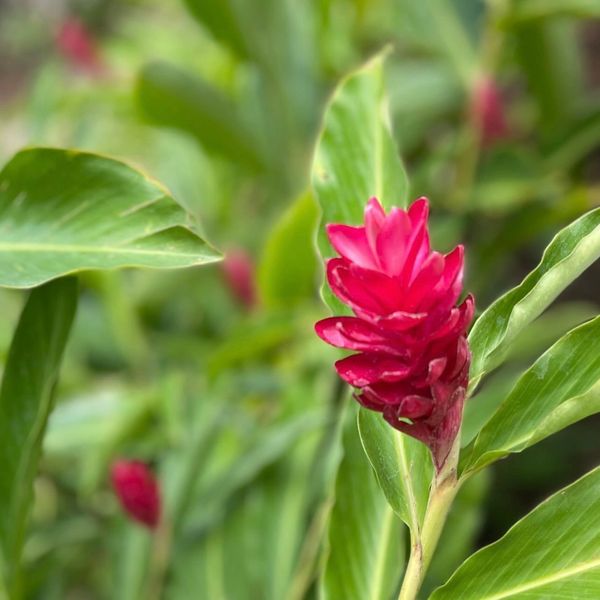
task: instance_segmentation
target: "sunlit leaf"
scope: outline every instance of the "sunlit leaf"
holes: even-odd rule
[[[88,269],[107,269],[134,266],[158,268],[171,268],[199,265],[218,260],[219,254],[198,236],[190,216],[171,198],[166,190],[137,171],[115,160],[83,152],[44,148],[20,151],[0,172],[0,285],[21,288],[34,286],[65,274]]]
[[[383,72],[383,55],[379,55],[364,66],[344,79],[335,90],[325,114],[323,128],[317,144],[312,171],[312,182],[321,212],[321,220],[318,232],[318,244],[321,255],[325,258],[334,255],[325,233],[325,224],[338,222],[357,225],[362,223],[364,207],[371,196],[377,196],[384,206],[407,206],[408,182],[394,142],[389,129]],[[345,310],[328,290],[324,288],[323,295],[330,307],[338,313]]]
[[[562,338],[544,354],[536,362],[517,382],[514,388],[485,425],[473,442],[465,451],[463,462],[466,471],[475,470],[511,452],[519,452],[551,434],[579,420],[600,410],[600,354],[593,350],[600,335],[600,316],[593,320],[573,330]]]
[[[545,310],[563,290],[600,256],[600,209],[596,209],[581,217],[558,233],[546,249],[539,265],[525,278],[521,284],[496,300],[477,320],[469,336],[469,340],[473,357],[471,369],[471,387],[475,388],[483,375],[501,363],[518,333]]]
[[[444,586],[440,588],[431,596],[431,600],[465,600],[542,599],[559,598],[577,600],[600,598],[600,528],[598,514],[600,507],[600,469],[596,468],[573,484],[555,494],[512,527],[505,536],[495,543],[477,552],[461,566]]]

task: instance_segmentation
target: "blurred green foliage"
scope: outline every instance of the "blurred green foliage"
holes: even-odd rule
[[[342,457],[340,414],[344,395],[330,366],[337,354],[314,339],[312,324],[325,314],[318,297],[319,272],[312,235],[319,216],[309,188],[310,166],[326,100],[341,77],[390,43],[385,76],[394,139],[410,177],[410,197],[386,198],[389,205],[427,194],[432,202],[435,245],[446,249],[461,239],[467,246],[467,285],[482,307],[528,272],[555,230],[600,203],[598,152],[600,133],[597,44],[599,6],[595,0],[314,0],[227,0],[58,2],[49,10],[34,0],[0,3],[0,158],[4,163],[21,145],[40,144],[94,149],[134,161],[166,183],[176,199],[200,220],[207,238],[221,249],[244,248],[255,261],[259,301],[250,308],[235,299],[219,266],[171,273],[138,272],[86,274],[38,478],[32,526],[25,547],[24,598],[152,598],[147,581],[157,582],[167,598],[253,599],[314,598],[326,519],[332,504],[335,474]],[[588,277],[588,289],[560,297],[560,304],[540,318],[474,400],[466,415],[466,438],[486,421],[519,373],[569,328],[597,313],[598,278]],[[108,465],[119,455],[138,457],[156,466],[163,486],[170,534],[154,549],[148,534],[124,519],[108,486]],[[434,589],[477,544],[481,522],[494,538],[507,524],[497,509],[487,514],[480,502],[493,482],[475,480],[456,505],[450,523],[467,523],[432,567],[429,589]],[[488,142],[474,113],[474,95],[483,77],[495,82],[508,126],[505,135]],[[88,71],[57,45],[58,30],[72,16],[82,20],[93,39],[103,68]],[[561,448],[547,443],[545,452],[529,468],[548,467],[536,495],[557,487],[556,482],[579,467],[560,461]],[[22,297],[16,292],[2,291],[5,318],[0,324],[0,356],[4,364]],[[502,478],[502,498],[524,511],[538,499],[529,487],[526,500]],[[561,444],[577,445],[576,433]]]

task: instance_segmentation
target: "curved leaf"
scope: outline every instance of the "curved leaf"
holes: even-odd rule
[[[139,266],[157,268],[171,268],[198,265],[218,260],[219,254],[198,236],[192,219],[168,194],[166,190],[137,171],[115,160],[83,152],[45,148],[20,151],[0,172],[0,285],[21,288],[32,287],[65,274],[88,269],[105,269]]]
[[[600,353],[593,351],[600,336],[600,316],[569,332],[539,358],[531,368],[523,374],[507,397],[466,450],[462,461],[466,472],[476,470],[509,453],[521,451],[542,439],[576,421],[600,410]]]
[[[316,258],[311,239],[317,220],[317,209],[312,194],[306,193],[298,198],[275,225],[266,242],[258,269],[258,283],[261,299],[267,307],[289,307],[314,295],[316,271]]]
[[[545,599],[555,598],[579,600],[599,598],[600,592],[600,468],[596,468],[573,484],[555,494],[514,525],[502,539],[472,555],[454,574],[446,584],[434,592],[429,600],[501,600],[510,598]]]
[[[344,455],[338,474],[335,490],[335,504],[332,510],[329,527],[329,553],[320,582],[320,597],[324,600],[389,600],[399,583],[404,558],[402,526],[381,491],[361,445],[359,436],[352,420],[344,432]]]
[[[471,389],[475,388],[483,375],[501,363],[510,345],[520,331],[544,311],[564,289],[600,256],[600,209],[596,209],[584,215],[557,234],[546,249],[539,265],[524,280],[521,284],[498,299],[478,318],[468,338],[473,356],[471,368]]]
[[[387,123],[388,119],[383,74],[383,54],[380,54],[360,69],[351,74],[341,82],[334,92],[325,114],[323,127],[317,144],[312,170],[312,182],[321,211],[321,220],[318,232],[318,246],[323,258],[330,257],[333,253],[325,233],[325,224],[337,222],[352,224],[362,224],[364,207],[371,196],[377,196],[385,207],[392,205],[405,206],[407,202],[408,184],[405,173]],[[324,288],[323,295],[328,305],[338,313],[347,310]]]
[[[380,485],[390,505],[396,513],[415,533],[420,530],[427,505],[433,472],[433,468],[428,449],[424,444],[395,430],[385,422],[380,414],[361,408],[358,417],[359,434],[365,451],[378,479]]]
[[[75,279],[58,279],[32,291],[22,313],[12,341],[0,391],[0,438],[2,442],[2,451],[0,455],[0,545],[8,577],[9,587],[15,590],[18,585],[17,570],[33,493],[33,485],[47,420],[52,408],[53,392],[64,350],[75,312],[77,300],[77,283]]]

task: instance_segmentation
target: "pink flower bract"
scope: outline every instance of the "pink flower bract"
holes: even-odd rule
[[[357,227],[341,224],[327,225],[329,241],[340,256],[327,261],[327,280],[334,294],[353,310],[354,316],[336,316],[319,321],[315,327],[317,334],[325,341],[337,347],[357,352],[336,362],[336,369],[341,378],[361,391],[355,397],[364,407],[380,412],[393,427],[420,440],[430,447],[437,470],[443,466],[460,427],[469,371],[470,355],[465,335],[474,313],[474,301],[471,294],[457,307],[462,289],[464,250],[460,245],[446,255],[431,250],[427,224],[429,208],[427,199],[422,198],[414,202],[407,211],[393,207],[387,216],[378,200],[373,197],[366,206],[364,226]]]
[[[125,512],[132,518],[150,528],[154,528],[159,524],[161,508],[160,488],[154,475],[144,463],[138,461],[118,460],[112,465],[111,476],[114,490]]]

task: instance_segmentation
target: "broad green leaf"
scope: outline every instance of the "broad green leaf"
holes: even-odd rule
[[[576,482],[553,495],[512,527],[504,537],[474,554],[458,569],[446,584],[434,592],[429,600],[500,600],[514,598],[533,600],[559,599],[590,600],[600,597],[600,528],[598,514],[600,510],[600,469],[596,468]]]
[[[33,485],[47,421],[52,408],[53,392],[77,303],[77,284],[75,279],[58,279],[32,291],[25,305],[15,332],[9,353],[0,390],[0,438],[2,442],[2,452],[0,456],[0,542],[10,588],[15,590],[17,585],[17,570],[33,493]]]
[[[467,449],[463,463],[466,471],[476,470],[509,453],[521,451],[540,440],[582,418],[600,411],[600,353],[593,351],[600,335],[600,316],[569,332],[536,361],[534,365],[518,380],[514,388]]]
[[[600,0],[511,0],[507,19],[511,23],[516,22],[520,22],[551,17],[561,17],[568,16],[584,18],[589,18],[600,17]]]
[[[193,266],[215,261],[219,258],[218,253],[198,236],[191,218],[168,194],[166,190],[137,171],[115,160],[83,152],[44,148],[36,148],[19,152],[0,173],[0,286],[24,288],[35,286],[62,275],[88,269],[107,269],[131,266],[166,268]]]
[[[389,129],[383,70],[383,54],[380,54],[364,66],[344,79],[335,90],[326,111],[322,130],[318,140],[312,170],[312,182],[321,212],[321,218],[318,234],[318,246],[323,259],[334,255],[325,233],[325,223],[342,223],[358,225],[363,222],[363,210],[370,197],[376,196],[386,208],[392,205],[403,206],[407,204],[408,182],[394,142]],[[338,313],[345,310],[328,290],[324,288],[323,293],[328,305]]]
[[[581,217],[558,233],[547,247],[540,263],[523,281],[520,285],[508,292],[493,303],[477,320],[468,338],[473,356],[471,370],[471,389],[475,388],[484,374],[500,364],[518,333],[543,312],[563,290],[600,256],[600,209],[595,209]]]
[[[378,413],[361,408],[358,415],[358,424],[360,436],[364,449],[377,477],[379,483],[391,507],[416,535],[421,528],[429,496],[429,490],[433,473],[433,468],[429,451],[425,445],[418,441],[393,429]]]
[[[316,273],[316,259],[311,237],[317,222],[317,210],[312,194],[306,193],[299,197],[276,224],[266,242],[261,261],[258,268],[258,285],[262,302],[269,307],[288,307],[311,297],[314,293]]]
[[[139,74],[136,92],[137,100],[143,113],[153,124],[178,129],[193,136],[209,151],[217,153],[239,164],[254,168],[259,167],[263,162],[256,142],[239,116],[237,107],[229,97],[197,76],[188,73],[166,63],[152,63],[145,66]]]
[[[348,424],[344,436],[344,454],[337,477],[335,492],[335,503],[331,514],[328,534],[329,552],[319,586],[322,600],[389,600],[399,584],[404,558],[402,524],[385,499],[363,450],[353,419]],[[354,406],[351,415],[357,414]]]

